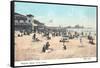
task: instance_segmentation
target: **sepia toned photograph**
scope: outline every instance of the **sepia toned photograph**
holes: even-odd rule
[[[14,27],[14,57],[15,63],[19,63],[23,65],[36,65],[47,64],[66,63],[81,62],[96,61],[97,59],[97,7],[95,6],[76,5],[64,4],[43,3],[27,2],[20,2],[15,1],[14,4],[14,13],[13,15],[14,21],[12,22]],[[35,63],[35,61],[40,61],[37,63]],[[54,63],[52,63],[48,61],[52,61]],[[31,61],[31,64],[28,63]],[[23,63],[26,62],[28,62],[27,63]],[[75,58],[75,62],[74,60]],[[43,63],[42,61],[43,59]],[[65,61],[62,61],[63,60]],[[17,64],[16,65],[17,67]]]

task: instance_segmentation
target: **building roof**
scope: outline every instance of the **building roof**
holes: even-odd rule
[[[27,17],[23,15],[18,13],[14,13],[15,19],[16,20],[27,20]]]
[[[44,25],[44,24],[35,19],[34,20],[34,24],[40,25]]]
[[[26,16],[31,17],[35,17],[33,15],[29,14]]]

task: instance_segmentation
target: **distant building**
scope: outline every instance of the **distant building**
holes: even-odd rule
[[[32,30],[32,22],[33,18],[32,20],[32,15],[29,15],[25,16],[21,14],[17,13],[16,12],[14,16],[15,18],[15,29],[16,31],[25,32],[26,31],[27,32],[31,32]]]
[[[34,16],[30,14],[26,15],[27,16],[17,13],[16,12],[14,16],[15,18],[15,23],[14,21],[15,25],[15,29],[16,31],[25,32],[25,31],[28,32],[34,32],[44,30],[44,24],[39,22],[39,21],[34,19]]]
[[[34,25],[33,23],[34,27],[34,32],[41,32],[45,31],[45,25],[37,20],[34,19]]]

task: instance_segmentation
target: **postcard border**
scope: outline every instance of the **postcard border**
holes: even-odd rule
[[[58,3],[44,2],[28,1],[11,1],[10,4],[11,8],[10,6],[11,10],[11,13],[10,11],[11,17],[10,15],[11,20],[10,18],[11,22],[10,28],[11,26],[10,31],[11,29],[10,34],[10,42],[11,46],[10,53],[10,66],[13,67],[27,67],[38,66],[42,66],[55,65],[59,65],[70,64],[74,64],[87,63],[91,63],[98,62],[98,6],[96,5],[88,5],[76,4],[72,4]],[[15,5],[13,4],[16,2],[20,2],[25,3],[23,2],[30,3],[36,3],[49,4],[62,5],[67,5],[78,6],[91,7],[96,7],[96,41],[97,39],[96,44],[96,59],[97,57],[96,61],[82,62],[68,63],[64,63],[50,64],[37,65],[33,65],[21,66],[15,66],[15,59],[14,61],[15,57],[14,59],[15,53],[14,55],[15,51],[14,53],[15,48],[14,45],[15,44],[14,41],[14,22],[13,24],[14,20],[14,9]]]

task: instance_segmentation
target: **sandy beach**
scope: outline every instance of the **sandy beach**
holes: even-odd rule
[[[80,46],[80,42],[79,39],[75,38],[76,39],[70,39],[69,42],[65,42],[66,48],[68,49],[64,50],[63,47],[63,43],[61,42],[59,42],[61,38],[61,36],[51,37],[51,40],[47,40],[45,36],[44,38],[41,34],[37,34],[37,37],[41,40],[39,41],[35,41],[33,42],[32,38],[33,34],[29,35],[24,35],[21,37],[19,37],[15,36],[15,60],[17,61],[21,61],[36,60],[40,60],[55,59],[63,59],[67,58],[65,59],[72,58],[77,58],[92,57],[96,57],[96,44],[95,45],[91,45],[88,40],[88,39],[84,37],[82,40],[83,41],[82,46]],[[53,51],[43,53],[42,50],[43,44],[44,46],[47,41],[49,41],[50,45],[50,46],[49,48]],[[96,43],[96,39],[94,40],[95,42]]]

